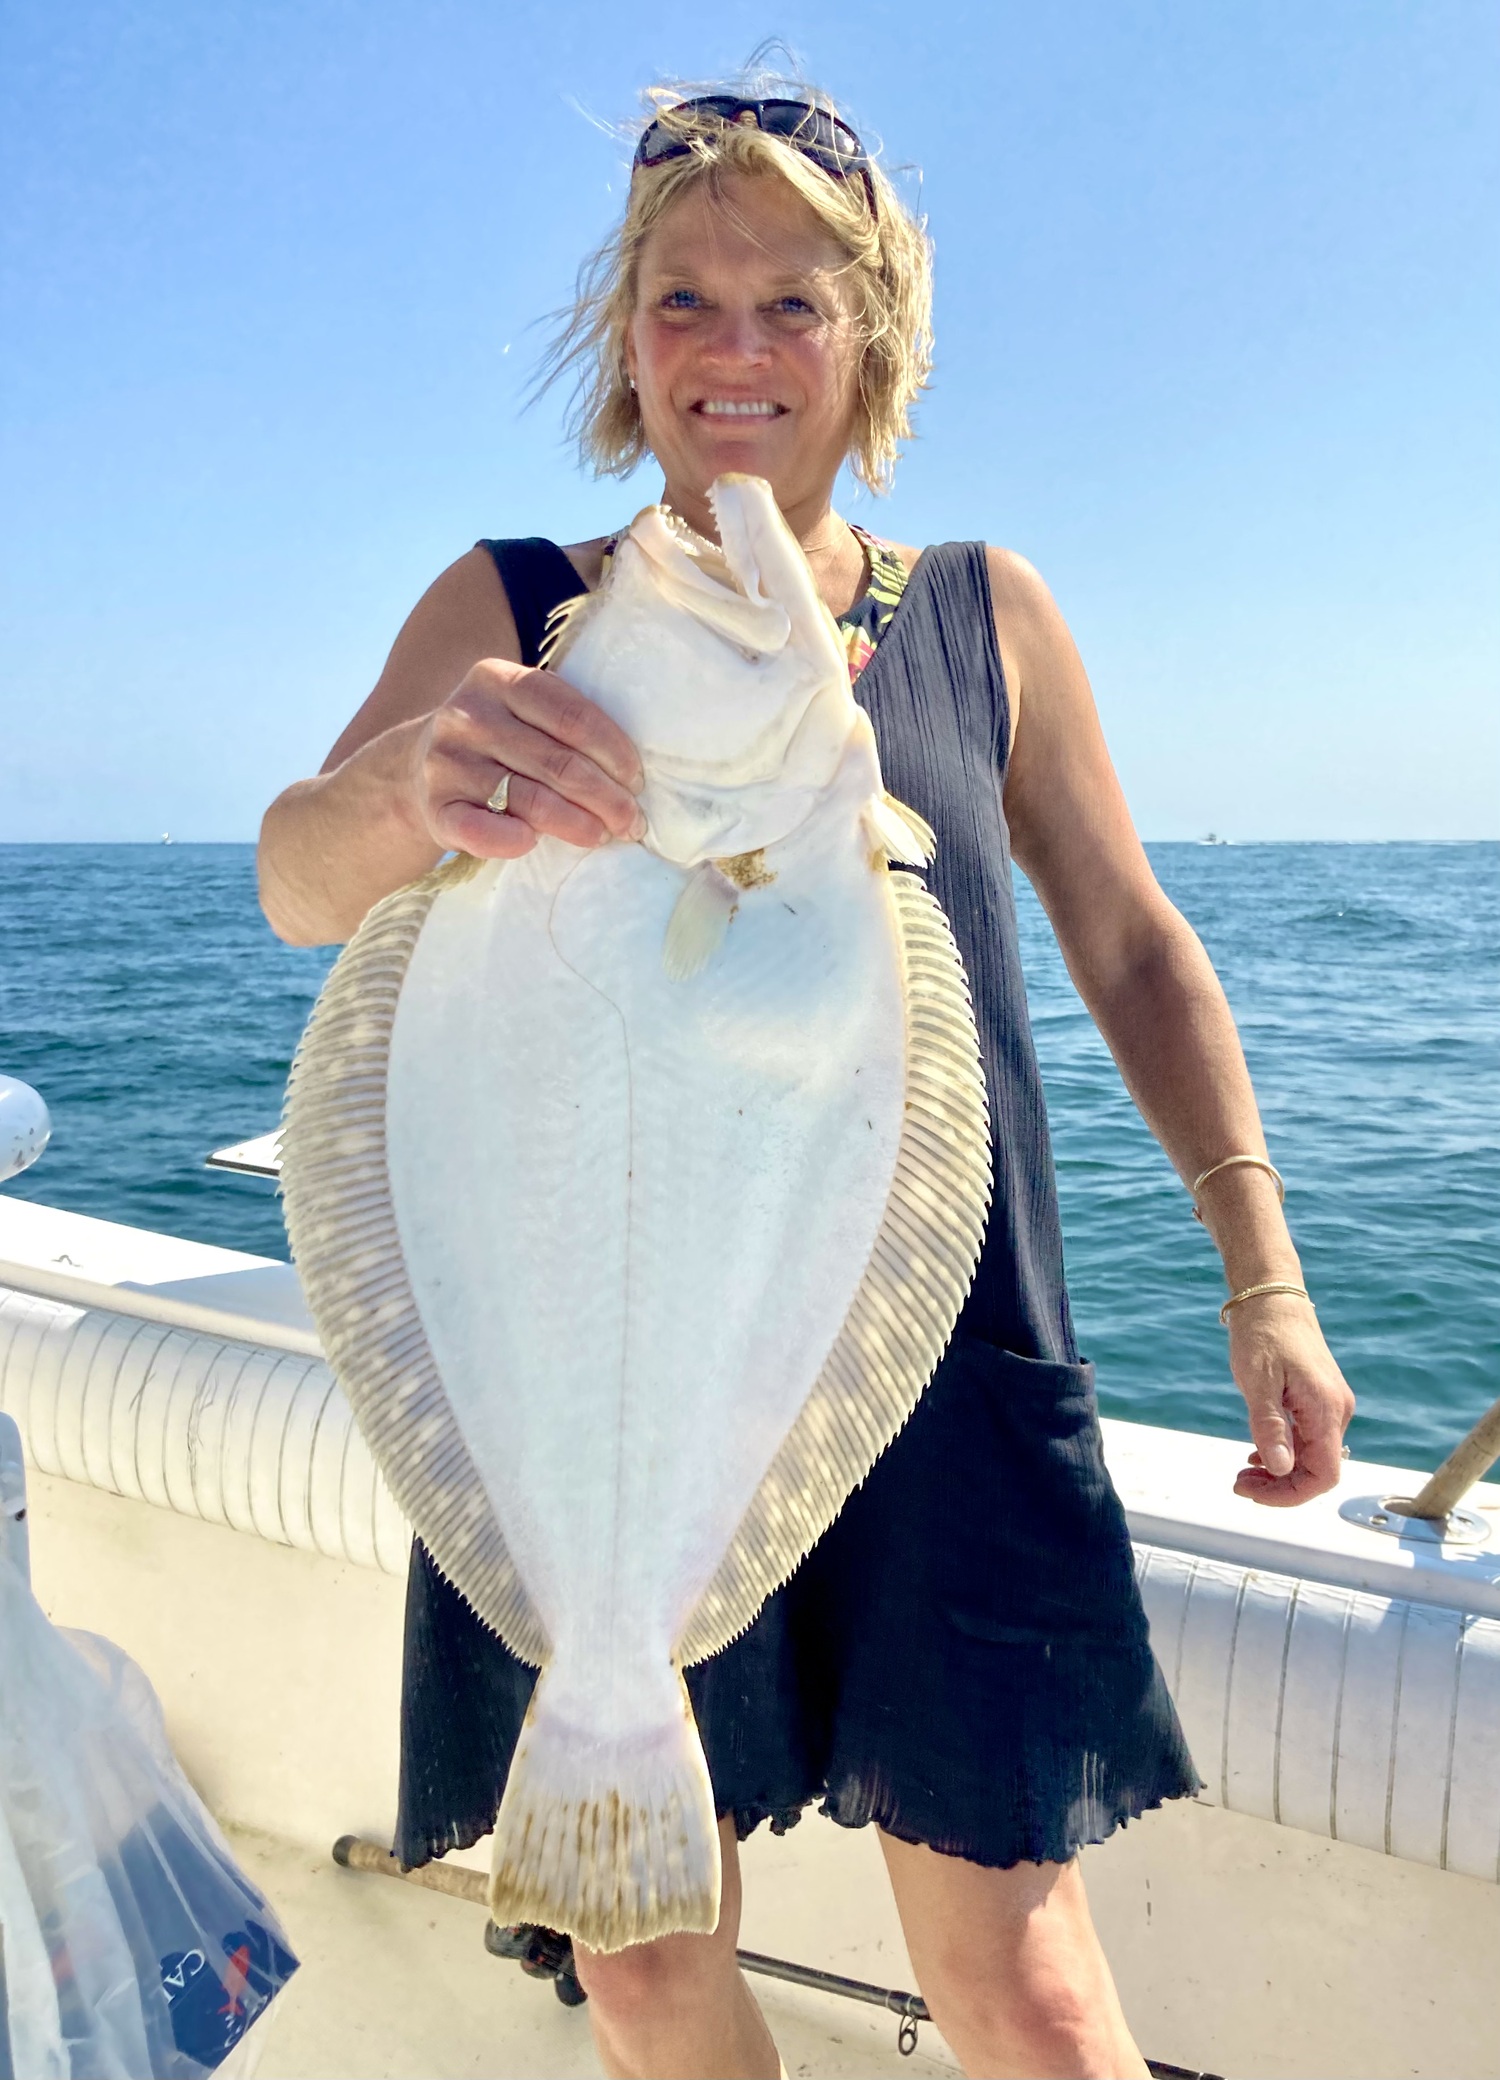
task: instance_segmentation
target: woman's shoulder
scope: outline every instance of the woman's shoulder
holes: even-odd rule
[[[1014,549],[990,543],[954,543],[955,550],[983,549],[991,606],[1006,665],[1010,667],[1014,651],[1054,641],[1064,626],[1054,598],[1038,570],[1024,555]],[[886,543],[903,560],[910,574],[923,552],[902,544]]]
[[[1051,596],[1040,574],[1027,558],[1015,550],[990,543],[983,543],[984,548],[991,592],[998,606],[1001,600],[1018,607],[1035,607],[1043,601],[1050,602]],[[899,557],[910,574],[926,551],[918,547],[880,537],[881,546]]]
[[[323,770],[329,770],[375,734],[428,712],[453,692],[476,663],[489,657],[519,663],[523,652],[515,614],[497,561],[483,541],[458,557],[427,587],[398,633],[375,688],[331,749]],[[591,590],[598,582],[608,538],[560,546],[583,584]]]
[[[1060,645],[1071,647],[1071,640],[1056,600],[1035,565],[1015,550],[986,544],[986,560],[995,619],[1003,650],[1010,648],[1033,663],[1056,654]]]
[[[449,570],[458,571],[470,565],[483,569],[492,583],[505,589],[499,561],[492,550],[503,552],[508,541],[525,542],[546,541],[571,563],[581,582],[592,592],[600,581],[606,556],[617,537],[612,535],[574,543],[553,543],[548,537],[508,537],[486,538]]]

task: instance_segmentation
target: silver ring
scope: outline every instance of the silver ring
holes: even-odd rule
[[[513,775],[506,771],[487,800],[486,807],[497,815],[507,814],[509,791]]]
[[[1341,1457],[1346,1460],[1351,1457],[1351,1448],[1346,1445],[1341,1448]]]

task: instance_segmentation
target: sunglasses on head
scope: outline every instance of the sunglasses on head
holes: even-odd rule
[[[786,141],[826,172],[840,179],[857,174],[863,181],[872,216],[878,214],[869,158],[854,130],[828,110],[808,102],[788,99],[753,99],[722,95],[706,95],[682,102],[649,124],[638,142],[632,167],[652,167],[692,152],[697,124],[686,133],[674,118],[703,116],[727,124],[749,122],[766,134]]]

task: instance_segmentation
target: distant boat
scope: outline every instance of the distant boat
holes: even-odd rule
[[[1207,845],[1229,845],[1231,841],[1210,831],[1200,843]]]
[[[173,841],[169,833],[164,832],[161,837],[161,842],[165,845],[170,845]]]

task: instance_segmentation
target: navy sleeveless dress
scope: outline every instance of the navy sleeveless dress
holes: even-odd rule
[[[1026,1014],[1002,795],[1010,709],[994,628],[984,544],[955,543],[925,550],[855,689],[875,728],[887,787],[933,825],[939,850],[926,879],[950,920],[968,971],[985,1059],[994,1139],[995,1195],[976,1279],[947,1352],[914,1414],[819,1544],[741,1638],[686,1675],[721,1815],[733,1813],[741,1839],[765,1818],[781,1831],[813,1800],[844,1826],[877,1822],[894,1836],[993,1867],[1067,1858],[1151,1806],[1196,1792],[1200,1784],[1149,1642],[1123,1512],[1103,1464],[1091,1367],[1078,1357],[1068,1305],[1046,1111]],[[535,1678],[446,1583],[417,1543],[409,1572],[396,1855],[413,1867],[490,1830]],[[487,542],[510,598],[526,660],[534,662],[548,610],[583,589],[568,559],[549,541]]]

